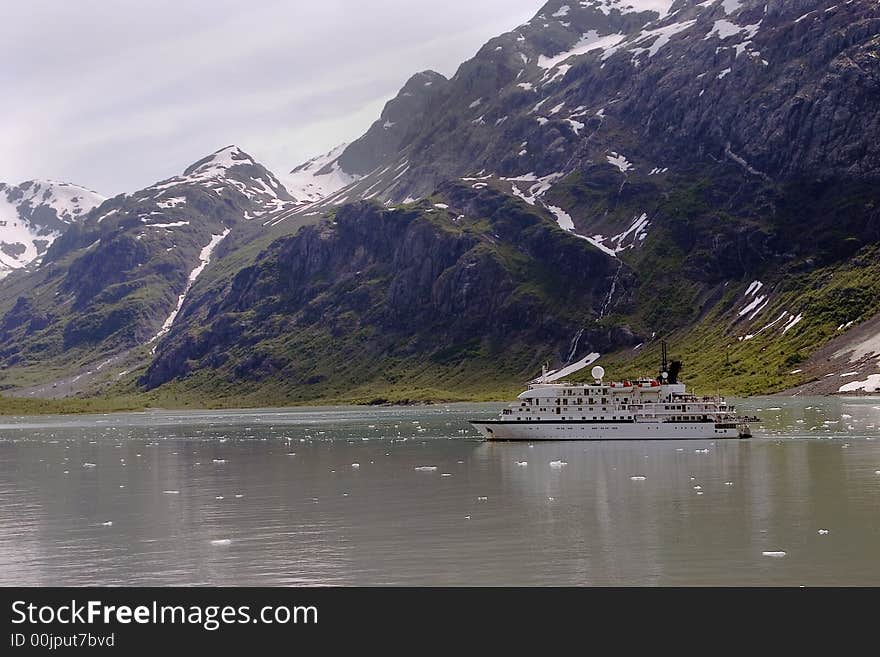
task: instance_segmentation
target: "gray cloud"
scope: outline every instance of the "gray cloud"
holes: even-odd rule
[[[489,38],[529,19],[540,8],[541,0],[321,0],[314,2],[270,0],[248,3],[229,0],[79,0],[72,2],[33,0],[5,6],[0,32],[0,58],[8,64],[0,69],[4,120],[0,126],[0,180],[14,182],[32,178],[68,179],[108,195],[133,190],[178,173],[194,159],[234,142],[280,173],[363,132],[411,73],[430,67],[449,76]]]

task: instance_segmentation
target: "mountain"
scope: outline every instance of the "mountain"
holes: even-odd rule
[[[609,350],[633,341],[632,334],[595,325],[591,319],[609,306],[607,290],[617,284],[616,308],[625,306],[632,274],[581,240],[572,239],[559,229],[551,216],[505,194],[451,182],[430,198],[406,207],[386,209],[368,200],[342,206],[331,221],[311,226],[271,244],[251,265],[240,270],[230,281],[194,303],[186,321],[165,340],[140,383],[148,389],[185,379],[190,390],[211,398],[234,387],[237,398],[257,403],[327,399],[370,401],[400,400],[403,387],[413,396],[402,399],[450,398],[508,386],[511,379],[528,376],[559,349],[580,354],[580,341]]]
[[[39,258],[53,242],[73,223],[81,220],[88,211],[106,199],[91,190],[68,183],[31,180],[16,186],[0,183],[0,279],[13,271],[24,268]]]
[[[253,222],[261,232],[267,231],[267,215],[297,205],[295,200],[271,172],[235,146],[228,146],[196,162],[179,175],[139,191],[109,199],[87,213],[51,244],[39,266],[26,276],[11,280],[0,290],[0,369],[0,384],[33,383],[39,390],[60,382],[62,391],[81,388],[99,375],[110,378],[147,358],[173,325],[190,292],[210,262],[222,257]]]
[[[162,403],[278,404],[287,402],[470,399],[506,396],[548,362],[555,368],[597,353],[608,371],[624,377],[654,371],[661,337],[669,340],[690,384],[727,392],[762,393],[792,389],[840,392],[871,389],[880,365],[880,104],[880,7],[869,0],[675,0],[551,0],[532,20],[488,42],[448,80],[430,72],[414,75],[361,138],[300,166],[283,182],[236,148],[223,149],[188,168],[183,175],[100,205],[55,241],[35,269],[0,283],[0,384],[23,394],[131,394]]]
[[[726,161],[754,177],[778,180],[804,175],[869,175],[877,169],[876,114],[870,107],[877,89],[872,67],[878,19],[876,3],[862,0],[839,4],[826,0],[751,0],[612,2],[601,0],[577,2],[551,1],[529,22],[490,41],[444,85],[393,154],[383,154],[382,163],[405,163],[407,170],[374,171],[345,192],[348,197],[371,189],[377,199],[398,202],[430,193],[444,179],[483,175],[501,179],[533,173],[538,177],[571,173],[589,164],[643,173],[691,167],[697,162]]]
[[[338,203],[370,197],[389,206],[426,196],[449,179],[512,194],[555,215],[560,227],[629,267],[637,277],[634,312],[600,319],[629,329],[646,343],[637,349],[605,356],[613,366],[649,372],[656,355],[651,336],[666,335],[679,344],[690,365],[691,381],[751,392],[785,389],[826,373],[798,366],[826,343],[878,313],[877,259],[880,155],[877,60],[880,11],[876,2],[816,0],[738,0],[655,2],[548,2],[531,21],[488,42],[441,90],[383,165],[311,208],[329,210]]]

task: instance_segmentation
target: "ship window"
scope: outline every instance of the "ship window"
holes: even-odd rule
[[[567,405],[568,401],[567,399],[563,399],[563,405]]]

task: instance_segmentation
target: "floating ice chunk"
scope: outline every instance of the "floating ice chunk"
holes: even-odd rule
[[[526,461],[517,461],[516,464],[517,466],[522,467],[526,467],[528,466],[528,462]]]
[[[215,464],[225,464],[228,462],[224,459],[213,459],[212,463],[213,462]]]
[[[629,478],[633,481],[645,481],[647,477],[643,476],[632,476]]]
[[[450,473],[441,473],[441,477],[450,477],[453,475]]]
[[[216,500],[221,500],[225,499],[224,496],[220,495],[216,496],[215,497]]]
[[[727,486],[732,486],[735,484],[732,482],[724,482],[724,485]]]
[[[358,463],[352,463],[351,466],[352,469],[358,469],[360,468],[360,464]]]
[[[698,485],[694,486],[693,489],[697,491],[702,490],[702,486]]]
[[[819,529],[817,533],[820,535],[827,535],[829,534],[829,530],[827,529]]]
[[[96,467],[96,464],[87,462],[83,463],[83,465],[84,468],[92,468]]]
[[[787,553],[784,551],[763,551],[761,556],[780,558],[787,556]]]
[[[226,546],[230,545],[232,541],[229,539],[215,539],[217,540],[212,540],[210,541],[211,545],[216,546]]]
[[[175,495],[179,494],[179,490],[164,490],[162,494]]]
[[[548,496],[548,501],[555,501],[555,498],[551,496]]]
[[[438,467],[436,466],[418,466],[414,468],[415,471],[426,472],[432,472],[437,471]]]
[[[235,494],[235,496],[234,496],[236,499],[240,499],[244,497],[244,495],[242,494]]]
[[[111,521],[107,521],[100,524],[102,525],[100,526],[109,527],[113,525],[113,522]]]
[[[485,496],[478,496],[477,499],[479,501],[487,501],[489,497]]]
[[[696,448],[695,453],[700,454],[708,454],[709,452],[708,448],[703,448],[705,449],[697,449]]]
[[[556,461],[551,461],[549,464],[550,467],[556,469],[560,469],[568,465],[568,463],[564,461],[560,460],[554,460]]]

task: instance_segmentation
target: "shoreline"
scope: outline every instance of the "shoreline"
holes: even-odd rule
[[[185,404],[177,405],[145,403],[141,404],[114,404],[112,399],[98,398],[59,400],[21,400],[25,403],[9,403],[20,398],[0,397],[0,418],[22,417],[106,415],[137,413],[280,410],[314,408],[415,408],[454,404],[498,404],[509,403],[512,399],[466,398],[451,399],[443,398],[424,400],[385,400],[381,402],[356,400],[320,399],[305,401],[293,401],[277,404],[267,403],[261,404],[233,403]],[[744,396],[726,395],[738,400],[756,398],[789,398],[808,397],[827,398],[842,397],[869,399],[880,397],[880,393],[863,392],[859,394],[843,393],[803,395],[786,391]]]

